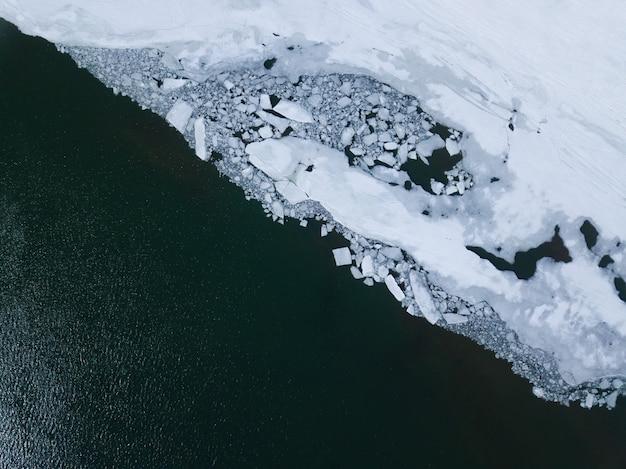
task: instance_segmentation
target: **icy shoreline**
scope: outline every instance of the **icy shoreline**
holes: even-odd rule
[[[253,70],[245,68],[204,77],[199,81],[187,78],[180,64],[158,50],[108,50],[60,47],[106,84],[165,118],[184,135],[199,157],[213,160],[219,169],[245,190],[247,196],[261,201],[268,215],[281,222],[284,217],[325,219],[324,230],[337,229],[349,242],[349,251],[336,252],[337,265],[349,265],[355,278],[365,278],[365,284],[383,283],[411,314],[424,316],[431,322],[469,337],[513,363],[513,370],[533,382],[536,396],[564,403],[579,400],[583,406],[602,405],[613,407],[617,396],[625,390],[618,374],[567,382],[559,372],[559,364],[553,354],[529,345],[481,299],[467,301],[440,288],[447,280],[435,271],[441,259],[434,259],[435,269],[429,269],[421,258],[412,256],[407,246],[396,247],[358,233],[334,220],[328,206],[307,194],[306,177],[323,173],[322,161],[341,162],[363,176],[361,181],[375,181],[378,189],[397,197],[401,206],[411,208],[423,218],[449,217],[451,197],[464,201],[472,192],[473,176],[463,168],[463,161],[446,171],[445,183],[432,179],[430,186],[418,187],[401,167],[409,161],[428,162],[434,150],[443,144],[449,154],[459,150],[463,143],[460,132],[447,128],[445,139],[429,131],[437,124],[420,109],[417,101],[367,77],[350,75],[303,76],[290,79],[269,75],[259,62]],[[442,250],[443,235],[417,240],[417,247]],[[486,264],[470,253],[466,259],[483,269]],[[473,196],[462,209],[471,217]],[[330,168],[327,174],[347,174],[345,170]],[[309,154],[310,161],[293,157],[296,153]],[[449,260],[458,266],[459,259],[452,256]],[[320,153],[330,152],[320,160]]]

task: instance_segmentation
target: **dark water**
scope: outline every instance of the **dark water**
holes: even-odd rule
[[[534,399],[528,383],[512,375],[507,364],[467,340],[432,327],[404,313],[383,286],[368,288],[353,280],[347,269],[335,269],[330,249],[343,244],[337,237],[319,238],[317,225],[304,230],[292,222],[283,227],[266,219],[257,203],[245,201],[241,191],[194,157],[176,131],[122,97],[116,97],[44,41],[22,36],[10,25],[0,22],[0,467],[164,467],[626,467],[626,404],[619,401],[616,411],[572,409]]]

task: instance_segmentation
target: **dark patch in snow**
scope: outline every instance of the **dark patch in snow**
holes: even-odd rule
[[[591,250],[596,244],[598,239],[599,233],[595,227],[586,219],[580,227],[580,232],[583,234],[587,248]]]
[[[626,302],[626,281],[620,277],[616,277],[614,280],[614,284],[616,289],[617,289],[619,298],[624,302]]]
[[[604,255],[601,259],[598,265],[601,268],[606,268],[609,264],[614,263],[614,262],[613,258],[609,255]]]
[[[495,255],[478,246],[466,246],[467,249],[475,253],[481,258],[490,261],[499,271],[513,271],[519,279],[526,280],[530,278],[535,274],[538,261],[546,257],[550,258],[557,262],[562,262],[567,263],[573,261],[559,234],[558,224],[555,228],[555,233],[551,240],[527,251],[518,251],[515,255],[513,264]]]
[[[269,70],[273,67],[277,60],[276,58],[272,58],[265,61],[264,64],[265,69]]]

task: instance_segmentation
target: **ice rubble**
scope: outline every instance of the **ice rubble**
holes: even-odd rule
[[[537,2],[522,6],[514,2],[458,4],[400,1],[392,11],[382,2],[346,2],[331,8],[323,2],[302,9],[298,2],[265,2],[263,6],[236,7],[225,1],[207,11],[204,3],[159,4],[147,14],[131,15],[134,4],[118,9],[88,1],[61,9],[42,1],[28,11],[7,0],[0,13],[30,32],[69,44],[161,48],[141,51],[69,50],[76,60],[109,85],[166,117],[189,141],[203,160],[214,150],[224,157],[215,163],[251,196],[262,201],[269,216],[280,221],[286,216],[323,218],[349,240],[351,273],[368,285],[383,282],[410,313],[469,336],[511,361],[515,370],[535,383],[535,395],[561,401],[580,400],[583,406],[614,405],[626,372],[626,308],[615,292],[626,272],[623,242],[626,168],[620,151],[624,136],[624,64],[605,43],[625,44],[622,6],[607,15],[591,7],[567,5],[555,10]],[[522,283],[466,250],[465,245],[480,246],[506,260],[547,240],[556,224],[574,261],[565,264],[540,259],[534,277]],[[416,180],[414,168],[432,168],[433,152],[444,151],[449,155],[462,150],[465,158],[432,179]],[[598,242],[589,248],[578,228],[589,218],[598,229]],[[417,100],[364,76],[323,73],[355,71],[377,77],[421,99]],[[465,132],[438,125],[423,107]],[[592,61],[601,73],[588,73]],[[576,51],[576,58],[562,51]]]

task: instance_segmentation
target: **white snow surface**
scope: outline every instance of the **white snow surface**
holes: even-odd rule
[[[463,131],[464,165],[475,176],[476,186],[458,201],[464,216],[429,219],[407,194],[350,167],[330,149],[316,143],[287,138],[249,145],[250,161],[277,181],[277,189],[289,200],[316,199],[341,223],[353,231],[407,250],[431,273],[430,279],[452,293],[472,301],[487,300],[526,344],[554,353],[562,376],[572,384],[607,375],[626,374],[626,348],[613,346],[607,334],[626,341],[626,304],[618,299],[609,276],[597,268],[597,258],[585,248],[576,229],[563,229],[562,236],[574,260],[567,264],[541,260],[532,279],[520,283],[511,272],[500,272],[464,247],[475,244],[490,250],[502,246],[500,256],[511,259],[516,250],[527,249],[549,239],[555,224],[578,226],[583,219],[590,218],[605,244],[623,238],[626,231],[626,33],[626,3],[608,0],[600,4],[578,1],[485,1],[367,0],[305,2],[293,0],[213,0],[148,1],[96,0],[2,0],[0,15],[19,26],[22,31],[63,44],[121,48],[156,47],[167,52],[172,69],[181,64],[191,77],[272,57],[279,58],[271,72],[289,75],[337,71],[368,74],[420,99],[420,105],[440,122]],[[192,113],[178,102],[167,119],[181,131]],[[263,118],[273,125],[283,125],[279,118],[268,114]],[[487,184],[495,170],[502,185]],[[305,173],[301,167],[314,162],[315,170]]]

